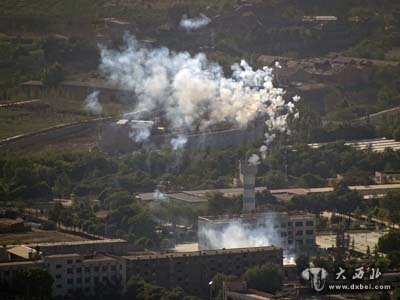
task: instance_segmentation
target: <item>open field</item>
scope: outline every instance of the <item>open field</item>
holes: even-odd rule
[[[358,233],[350,233],[351,241],[354,237],[355,250],[364,253],[366,253],[368,246],[369,246],[371,252],[372,252],[379,239],[385,232],[381,232],[373,231],[374,232]],[[316,243],[322,248],[328,248],[335,244],[336,235],[317,235]]]
[[[37,243],[58,242],[81,241],[87,240],[84,238],[64,233],[57,231],[47,231],[34,229],[30,232],[20,233],[14,233],[0,234],[0,245],[9,245],[22,244]]]
[[[0,107],[0,140],[23,134],[31,133],[58,125],[93,119],[99,116],[90,114],[85,111],[83,103],[84,99],[73,99],[60,95],[45,95],[40,101],[32,103],[28,105],[17,107]],[[127,106],[117,102],[102,103],[104,116],[117,115],[128,111]]]

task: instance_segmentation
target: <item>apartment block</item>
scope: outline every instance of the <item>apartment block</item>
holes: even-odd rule
[[[133,256],[125,256],[127,267],[127,278],[134,276],[139,276],[152,283],[171,289],[176,287],[180,287],[188,293],[202,297],[207,297],[209,292],[209,283],[217,273],[231,274],[239,276],[245,272],[248,268],[258,265],[268,263],[273,263],[282,266],[283,253],[281,248],[271,246],[264,247],[229,249],[174,253],[156,254]]]
[[[44,265],[54,279],[53,292],[53,296],[62,296],[70,294],[79,293],[88,295],[93,294],[100,284],[109,284],[118,286],[124,291],[126,287],[126,265],[125,260],[114,256],[99,255],[83,256],[79,254],[57,254],[43,257]]]

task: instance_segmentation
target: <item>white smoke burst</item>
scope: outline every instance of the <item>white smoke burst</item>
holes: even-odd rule
[[[164,111],[166,118],[170,124],[171,129],[188,134],[196,128],[203,132],[213,125],[221,122],[227,121],[244,128],[250,122],[261,116],[266,118],[266,126],[268,132],[276,131],[284,133],[287,129],[287,116],[293,111],[294,105],[291,101],[286,103],[283,97],[285,93],[283,89],[274,87],[272,69],[267,67],[255,70],[244,60],[232,66],[232,74],[230,78],[225,76],[220,65],[208,61],[203,53],[192,56],[187,52],[173,52],[166,48],[150,49],[141,47],[135,38],[129,35],[125,36],[126,45],[120,49],[101,48],[101,62],[100,69],[110,82],[133,91],[138,98],[136,110],[150,110],[158,109]],[[275,135],[267,135],[263,152]],[[178,143],[174,140],[175,145],[183,146],[185,143]],[[261,152],[262,158],[266,153]]]
[[[233,222],[222,228],[214,229],[206,228],[202,228],[199,234],[205,236],[210,249],[224,249],[258,247],[274,245],[279,246],[281,244],[279,235],[277,230],[273,229],[273,222],[270,220],[266,220],[264,225],[258,228],[254,228],[249,224],[244,224],[239,221]]]
[[[174,150],[177,150],[183,148],[187,141],[187,137],[183,135],[179,135],[175,138],[171,139],[171,144]]]
[[[95,91],[88,95],[84,101],[85,109],[86,110],[92,113],[97,114],[101,114],[103,108],[99,101],[98,97],[100,93],[99,91]]]
[[[201,13],[199,17],[191,18],[187,18],[189,17],[185,14],[182,18],[180,22],[179,27],[186,30],[187,31],[193,31],[204,27],[208,25],[211,21],[212,20],[205,15]]]

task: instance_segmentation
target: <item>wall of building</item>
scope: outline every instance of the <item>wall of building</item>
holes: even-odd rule
[[[121,292],[125,291],[126,287],[126,265],[125,260],[118,257],[104,256],[85,257],[78,254],[64,254],[60,255],[53,255],[44,257],[44,263],[47,269],[54,280],[53,287],[53,296],[62,296],[76,293],[89,295],[94,294],[99,283],[109,283],[122,288]]]
[[[128,280],[132,276],[139,276],[150,282],[169,288],[180,287],[188,293],[202,297],[207,297],[209,294],[209,283],[214,276],[218,273],[230,274],[239,276],[252,266],[268,263],[274,263],[282,267],[282,260],[283,254],[281,249],[273,247],[261,247],[259,248],[233,249],[229,250],[207,251],[203,251],[184,253],[175,253],[160,255],[154,255],[135,257],[127,257],[127,276]]]
[[[74,242],[47,243],[38,244],[34,244],[28,245],[34,248],[38,247],[38,249],[46,255],[63,254],[70,254],[75,253],[83,255],[88,255],[101,252],[110,254],[121,255],[126,254],[129,250],[129,245],[127,241],[118,239],[112,240],[94,240]]]

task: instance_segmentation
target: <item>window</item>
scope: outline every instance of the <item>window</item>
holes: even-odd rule
[[[303,245],[303,240],[296,240],[296,245]]]
[[[80,284],[81,282],[82,284],[82,278],[80,277],[79,276],[76,280],[76,282]]]
[[[302,230],[298,230],[297,232],[296,230],[296,236],[300,236],[303,235],[303,231]]]
[[[90,277],[86,277],[85,279],[85,283],[90,283]]]
[[[292,222],[288,222],[288,226],[290,227],[294,225],[293,224]]]
[[[95,266],[94,269],[95,272],[98,272],[99,271],[99,267],[97,266]]]
[[[55,269],[58,269],[62,268],[62,265],[58,264],[57,263],[55,267],[57,268]]]
[[[107,271],[107,266],[102,266],[102,271]]]
[[[77,268],[76,271],[76,273],[82,273],[82,268]]]
[[[68,268],[67,270],[67,274],[73,274],[73,269],[72,268]]]
[[[281,237],[286,237],[287,235],[287,233],[285,232],[281,232]]]
[[[86,293],[89,293],[90,292],[90,288],[88,287],[86,287],[85,290]]]
[[[57,274],[55,277],[56,279],[60,279],[61,278],[61,274]]]
[[[86,267],[85,270],[85,272],[90,272],[90,267]]]
[[[282,223],[281,226],[282,228],[286,228],[287,227],[285,223]]]
[[[103,276],[102,279],[103,282],[106,282],[108,280],[107,277],[108,276]]]
[[[82,260],[78,259],[76,261],[77,264],[81,263],[81,261]]]
[[[114,264],[112,267],[111,265],[111,270],[114,271],[116,271],[116,266]]]
[[[67,264],[72,264],[74,262],[71,260],[67,260]]]
[[[306,226],[314,226],[314,222],[312,221],[306,221]]]
[[[306,230],[306,234],[309,235],[313,235],[314,234],[314,230]]]
[[[67,279],[67,284],[73,284],[73,280],[74,279],[71,278]]]
[[[307,239],[306,242],[308,245],[314,245],[314,240],[312,239]]]
[[[288,240],[288,244],[290,245],[293,244],[293,240]]]
[[[57,289],[61,289],[62,287],[62,285],[61,284],[57,284],[56,287]]]
[[[296,227],[300,227],[303,226],[303,222],[301,221],[296,221],[295,224]]]

